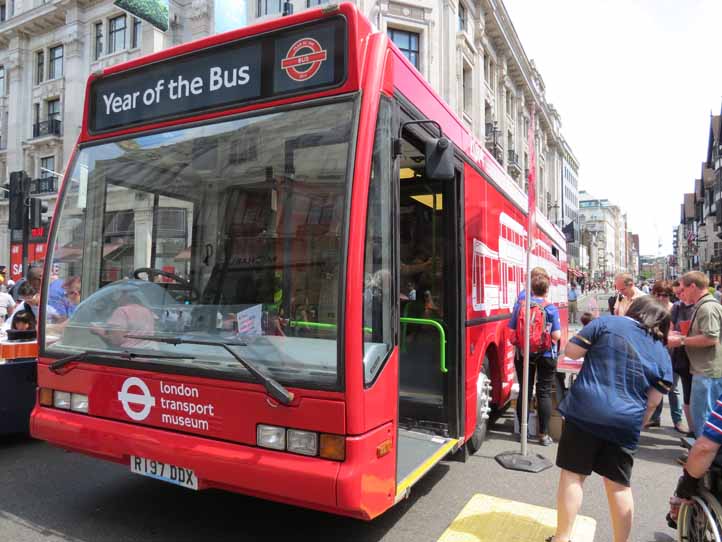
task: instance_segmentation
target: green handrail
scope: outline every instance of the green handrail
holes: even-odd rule
[[[326,329],[331,329],[335,330],[338,326],[335,324],[307,321],[289,320],[289,327],[298,327],[303,326],[311,328]],[[369,327],[363,327],[364,332],[371,333],[372,329]]]
[[[290,327],[294,327],[303,326],[311,328],[328,329],[336,329],[338,325],[334,324],[307,321],[303,321],[291,320],[289,323]]]
[[[407,324],[428,325],[436,328],[440,335],[440,368],[442,373],[448,373],[448,369],[446,367],[445,352],[446,340],[445,331],[442,325],[438,322],[434,320],[406,317],[400,317],[400,323]]]

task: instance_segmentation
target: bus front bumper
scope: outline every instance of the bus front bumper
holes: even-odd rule
[[[383,510],[377,508],[372,512],[363,502],[362,491],[357,491],[364,482],[361,470],[348,461],[359,447],[367,448],[364,437],[347,440],[347,462],[338,462],[221,441],[94,417],[55,409],[36,406],[32,413],[30,426],[32,436],[66,449],[129,466],[131,456],[143,457],[193,470],[197,477],[199,489],[216,488],[285,503],[369,520]]]

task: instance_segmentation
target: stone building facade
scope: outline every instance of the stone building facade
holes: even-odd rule
[[[528,138],[531,108],[535,110],[534,144],[537,161],[537,205],[551,221],[561,227],[575,212],[576,195],[563,199],[565,179],[575,177],[566,188],[577,186],[579,164],[562,136],[560,115],[546,99],[544,82],[533,61],[529,59],[501,0],[470,2],[466,0],[357,0],[357,5],[379,30],[386,32],[520,186],[524,189],[530,161]],[[14,0],[13,12],[6,10],[5,21],[0,22],[0,178],[7,182],[9,172],[24,169],[34,178],[33,193],[48,200],[52,212],[58,184],[52,172],[62,172],[80,130],[85,82],[92,71],[210,34],[214,30],[213,0],[170,0],[171,29],[165,34],[119,10],[108,0]],[[283,0],[251,0],[246,3],[246,21],[250,24],[281,15]],[[9,261],[10,235],[7,226],[7,203],[0,204],[0,264]],[[294,12],[327,3],[322,0],[293,0]]]
[[[593,280],[598,281],[611,280],[616,273],[627,272],[635,273],[636,262],[629,262],[628,240],[630,235],[627,229],[627,222],[626,215],[620,207],[612,203],[607,199],[599,199],[582,190],[579,194],[579,211],[582,234],[582,243],[588,247],[589,257],[589,271]],[[636,249],[638,255],[638,236]]]
[[[574,234],[574,243],[567,243],[568,262],[573,266],[581,266],[580,249],[579,197],[578,179],[579,175],[579,165],[578,161],[567,142],[562,137],[562,175],[561,186],[562,190],[561,209],[562,213],[561,222],[565,228],[572,227]]]
[[[25,170],[33,180],[31,184],[32,195],[46,200],[52,214],[59,184],[55,174],[63,172],[81,128],[86,79],[94,71],[210,34],[213,27],[212,4],[197,0],[170,0],[170,29],[164,33],[115,7],[111,0],[10,0],[0,14],[4,14],[0,23],[0,179],[7,184],[10,171]],[[13,233],[8,228],[7,190],[0,199],[0,264],[9,265],[11,239],[20,240],[18,232]]]

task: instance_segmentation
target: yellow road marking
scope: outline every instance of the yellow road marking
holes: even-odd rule
[[[397,485],[397,497],[404,492],[415,483],[450,451],[458,441],[458,439],[450,439],[430,457],[408,475]]]
[[[437,542],[541,542],[554,534],[556,522],[556,510],[481,494],[476,494],[470,500]],[[575,542],[593,542],[596,526],[596,520],[585,516],[577,516],[571,539]]]

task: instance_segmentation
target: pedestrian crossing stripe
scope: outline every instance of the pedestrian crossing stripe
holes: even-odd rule
[[[554,534],[556,523],[556,510],[476,493],[437,541],[442,542],[541,542]],[[577,516],[571,538],[575,542],[593,542],[597,522],[591,517]]]

